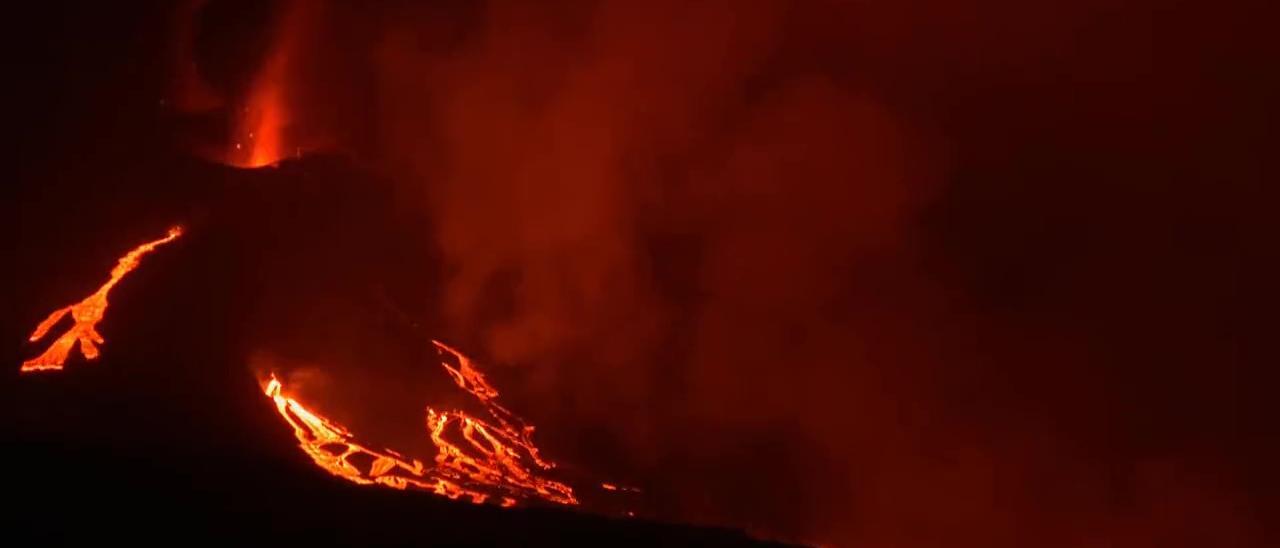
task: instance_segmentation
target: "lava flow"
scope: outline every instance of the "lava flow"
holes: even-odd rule
[[[494,420],[488,423],[459,410],[441,411],[428,407],[426,411],[426,430],[437,451],[433,466],[428,466],[418,459],[407,458],[392,450],[372,450],[358,443],[350,430],[315,413],[293,398],[285,395],[283,384],[272,374],[265,386],[265,392],[274,402],[278,412],[292,427],[300,446],[319,467],[334,475],[358,484],[378,484],[397,489],[420,488],[453,499],[467,499],[475,503],[496,502],[503,506],[513,506],[521,500],[536,499],[567,505],[575,505],[579,502],[569,485],[539,476],[538,472],[552,469],[555,465],[541,458],[531,438],[534,428],[494,402],[497,392],[462,354],[436,341],[437,349],[459,361],[455,368],[442,359],[441,364],[459,386],[479,399]]]
[[[99,352],[97,345],[106,342],[95,328],[102,319],[108,306],[108,293],[127,274],[138,266],[142,257],[159,246],[173,241],[183,233],[181,227],[172,227],[165,237],[140,245],[121,258],[111,272],[110,279],[95,292],[78,303],[56,310],[40,323],[29,338],[31,342],[40,341],[68,312],[75,322],[65,333],[56,339],[44,353],[23,363],[20,369],[23,373],[58,370],[63,368],[73,348],[79,343],[80,350],[86,359],[92,360],[98,358]]]

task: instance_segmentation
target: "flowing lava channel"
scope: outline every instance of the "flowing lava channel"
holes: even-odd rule
[[[43,354],[23,362],[20,371],[24,373],[61,370],[77,344],[85,358],[89,360],[96,359],[100,353],[97,345],[106,342],[95,326],[102,321],[108,305],[108,294],[120,280],[139,265],[142,257],[157,248],[178,238],[183,232],[181,227],[172,227],[165,237],[140,245],[121,258],[111,272],[110,279],[95,292],[78,303],[56,310],[40,323],[29,338],[29,342],[38,342],[69,313],[74,322],[68,330],[56,339]]]
[[[353,434],[343,426],[319,415],[285,393],[284,385],[272,374],[263,391],[274,403],[278,412],[292,427],[300,446],[316,464],[331,474],[358,484],[377,484],[397,489],[420,488],[453,499],[467,499],[475,503],[495,502],[507,508],[523,500],[537,499],[565,505],[579,505],[571,486],[539,475],[554,468],[555,464],[541,457],[531,438],[534,428],[496,402],[497,392],[466,356],[446,345],[433,341],[440,353],[458,361],[456,367],[441,359],[441,365],[459,387],[471,394],[485,406],[491,420],[486,421],[458,410],[440,411],[426,408],[426,431],[437,450],[433,464],[427,465],[420,460],[407,458],[392,450],[374,450],[357,443]]]

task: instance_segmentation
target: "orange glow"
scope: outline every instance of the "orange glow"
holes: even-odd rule
[[[426,431],[437,450],[432,467],[389,450],[373,450],[357,443],[349,430],[317,414],[284,393],[284,385],[272,374],[263,391],[274,401],[278,412],[292,427],[301,447],[317,465],[334,475],[359,484],[377,484],[398,489],[412,488],[430,491],[449,498],[468,500],[474,503],[494,502],[507,508],[523,500],[536,499],[567,505],[579,504],[571,486],[540,476],[539,472],[552,469],[556,465],[541,458],[530,436],[534,429],[493,401],[498,394],[465,356],[437,341],[436,347],[459,362],[456,368],[442,360],[442,365],[458,385],[482,402],[493,420],[485,421],[458,410],[438,411],[430,407],[426,409]],[[369,461],[366,466],[357,461]]]
[[[106,342],[95,328],[102,319],[108,306],[108,295],[111,289],[127,274],[138,266],[142,257],[159,246],[173,241],[183,233],[181,227],[172,227],[165,237],[138,246],[121,258],[111,272],[110,279],[94,293],[78,303],[56,310],[40,323],[29,338],[31,342],[38,342],[69,313],[75,322],[65,333],[56,339],[44,353],[23,363],[20,371],[24,373],[59,370],[63,368],[73,348],[79,343],[80,350],[86,359],[93,360],[99,356],[98,345]]]

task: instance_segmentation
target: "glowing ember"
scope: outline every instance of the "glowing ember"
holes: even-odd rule
[[[570,486],[539,476],[537,472],[552,469],[555,465],[541,458],[530,437],[534,429],[493,401],[497,393],[464,355],[438,342],[436,346],[443,352],[455,357],[460,364],[455,368],[442,360],[442,365],[458,385],[482,401],[494,422],[486,422],[461,411],[438,411],[427,407],[426,430],[437,451],[432,467],[417,459],[408,459],[391,450],[372,450],[355,442],[355,436],[345,428],[312,412],[295,399],[285,395],[282,383],[272,374],[264,391],[274,402],[279,413],[292,427],[301,447],[316,464],[331,474],[359,484],[378,484],[397,489],[413,488],[427,490],[452,499],[466,499],[476,503],[494,501],[503,506],[514,506],[519,500],[536,499],[567,505],[579,504]]]
[[[110,279],[94,293],[78,303],[56,310],[40,323],[29,338],[31,342],[38,342],[69,312],[75,323],[63,334],[57,338],[44,353],[23,363],[21,369],[23,373],[41,371],[62,370],[73,348],[79,343],[80,350],[86,359],[96,359],[100,353],[97,345],[106,342],[95,327],[102,320],[108,305],[108,295],[111,289],[127,274],[137,267],[142,257],[159,246],[173,241],[183,233],[181,227],[172,227],[165,237],[140,245],[121,258],[111,272]]]
[[[642,492],[639,488],[618,485],[605,482],[607,483],[601,483],[600,486],[603,490],[610,491],[618,492],[620,491],[636,493],[640,493]]]

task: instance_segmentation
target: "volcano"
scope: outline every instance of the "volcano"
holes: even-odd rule
[[[1280,546],[1280,502],[1270,310],[1257,298],[1274,285],[1271,199],[1277,94],[1265,3],[1049,2],[550,1],[170,0],[147,2],[17,2],[4,21],[8,74],[0,231],[7,235],[0,304],[0,439],[9,544],[57,541],[261,544],[751,544],[762,538],[845,547]]]
[[[430,298],[419,290],[433,275],[431,257],[412,241],[424,234],[422,219],[396,208],[394,197],[374,191],[376,181],[339,157],[315,156],[263,170],[244,170],[180,159],[168,164],[171,179],[193,182],[164,198],[162,210],[185,224],[111,287],[111,305],[97,329],[104,341],[95,360],[72,353],[63,370],[20,375],[16,366],[6,375],[3,416],[4,455],[14,475],[6,488],[10,500],[21,501],[9,516],[29,538],[173,538],[177,536],[312,544],[490,544],[591,542],[699,545],[748,545],[756,542],[737,532],[586,514],[547,503],[509,509],[452,501],[426,492],[374,489],[335,478],[311,462],[251,371],[250,362],[264,353],[312,361],[328,356],[357,356],[348,366],[399,364],[411,372],[444,346],[423,337],[432,320],[407,316],[395,303]],[[15,318],[26,320],[100,282],[93,264],[133,235],[165,231],[171,220],[143,216],[105,231],[70,219],[67,234],[81,234],[103,251],[77,255],[57,244],[23,259],[41,264],[44,274],[25,281],[41,289],[24,292],[2,334],[14,341],[25,339]],[[441,390],[466,384],[483,378],[467,364],[436,372]],[[17,365],[48,341],[9,345],[3,356]],[[442,430],[449,416],[432,412]],[[408,416],[422,430],[421,417]]]

